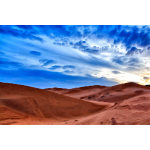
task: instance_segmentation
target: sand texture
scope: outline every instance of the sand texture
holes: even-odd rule
[[[143,86],[135,83],[130,83],[122,84],[110,87],[100,86],[99,85],[93,86],[70,89],[53,88],[45,89],[40,89],[21,85],[5,83],[0,83],[0,125],[139,125],[146,125],[150,124],[150,87]]]

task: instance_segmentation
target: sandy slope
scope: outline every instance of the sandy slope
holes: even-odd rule
[[[150,89],[150,87],[143,86],[135,83],[130,83],[122,84],[110,87],[98,86],[94,86],[84,87],[73,89],[60,89],[55,88],[54,92],[56,92],[60,94],[67,95],[71,97],[79,98],[84,100],[93,101],[97,101],[112,102],[116,102],[128,99],[128,98],[149,93]],[[65,92],[63,91],[67,90],[69,91]],[[52,91],[50,90],[49,90],[47,91]],[[62,90],[63,92],[61,92]]]
[[[59,121],[67,118],[74,118],[78,116],[83,116],[88,115],[95,112],[100,111],[106,108],[108,106],[106,105],[100,105],[93,103],[88,102],[62,95],[56,93],[50,92],[40,89],[19,85],[4,83],[0,83],[0,124],[13,124],[13,123],[17,124],[22,124],[21,121],[26,120],[30,120],[27,122],[29,122],[34,119],[38,121],[40,118],[40,122],[42,120],[59,120]]]
[[[65,95],[76,98],[80,98],[80,99],[85,96],[86,97],[88,96],[86,95],[91,95],[96,94],[102,90],[103,89],[108,88],[105,86],[96,85],[94,86],[88,86],[77,88],[70,89],[56,88],[52,88],[44,89],[48,91],[53,91],[53,92]]]
[[[112,87],[108,87],[94,86],[71,89],[60,89],[56,88],[43,90],[35,88],[19,85],[12,84],[0,83],[0,124],[37,124],[70,125],[106,125],[104,124],[111,125],[140,124],[150,124],[150,87],[147,87],[133,83],[129,83],[118,85]],[[83,99],[72,98],[74,97],[82,98]]]
[[[79,117],[78,119],[74,120],[75,119],[64,121],[66,122],[57,122],[54,124],[79,124],[84,125],[82,124],[89,125],[87,124],[100,125],[123,125],[127,124],[131,125],[138,124],[150,124],[150,88],[134,83],[125,83],[127,84],[122,84],[111,87],[108,87],[100,89],[96,94],[93,90],[92,94],[87,92],[85,97],[85,93],[83,94],[84,96],[80,98],[90,101],[95,101],[98,103],[107,103],[112,104],[111,106],[104,110],[103,111],[92,114],[85,117]],[[80,96],[82,95],[81,93]]]
[[[118,103],[116,103],[111,107],[108,108],[101,112],[96,113],[85,117],[81,117],[76,120],[76,121],[72,119],[65,122],[57,122],[54,124],[68,124],[89,125],[150,125],[150,94],[146,94],[142,95],[131,98],[128,99]]]
[[[87,96],[83,96],[82,99],[87,100],[103,101],[106,102],[117,102],[129,99],[129,98],[144,94],[149,93],[150,89],[150,87],[143,86],[135,83],[125,83],[127,84],[122,84],[110,87],[105,88],[101,90],[98,91],[100,92],[94,93],[89,95],[89,93]]]

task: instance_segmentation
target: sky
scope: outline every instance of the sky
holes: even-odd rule
[[[144,25],[44,25],[0,25],[0,82],[5,82],[26,85],[39,88],[50,88],[54,87],[65,88],[72,88],[93,85],[100,85],[111,86],[123,83],[132,82],[144,85],[146,84],[150,84],[150,26]]]

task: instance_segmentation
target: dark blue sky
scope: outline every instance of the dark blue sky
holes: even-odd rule
[[[71,25],[67,26],[55,25],[46,26],[40,25],[13,25],[4,26],[0,25],[0,82],[6,82],[27,85],[40,88],[57,87],[69,88],[92,85],[102,85],[111,86],[117,84],[128,82],[136,82],[140,84],[149,84],[150,68],[150,62],[149,58],[150,54],[150,26],[142,25],[138,26],[102,25],[99,26],[95,25],[84,25]]]

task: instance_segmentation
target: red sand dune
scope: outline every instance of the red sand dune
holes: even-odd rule
[[[80,97],[81,99],[88,100],[102,101],[107,102],[116,102],[128,99],[128,98],[136,96],[143,94],[149,93],[150,88],[145,86],[140,85],[135,83],[124,83],[126,84],[122,84],[110,87],[104,88],[100,90],[96,93],[91,94],[87,93],[86,97],[85,95],[85,93],[83,97]]]
[[[78,88],[70,89],[61,89],[61,92],[59,89],[55,88],[54,92],[61,94],[71,96],[69,97],[79,98],[85,100],[99,101],[110,102],[116,102],[121,101],[127,99],[131,97],[137,96],[143,94],[149,93],[150,87],[143,86],[135,83],[130,82],[132,83],[127,83],[114,86],[110,87],[100,86],[91,86]],[[54,89],[50,89],[47,91],[51,91]]]
[[[0,117],[0,124],[10,124],[9,120],[13,121],[14,123],[14,120],[20,124],[22,124],[18,121],[25,118],[28,119],[33,118],[38,120],[39,119],[44,119],[59,120],[69,118],[74,118],[74,117],[87,115],[101,110],[107,107],[107,105],[100,105],[77,99],[51,92],[40,89],[19,85],[4,83],[0,83]]]
[[[113,104],[113,105],[104,110],[103,111],[92,114],[85,117],[79,117],[76,121],[73,119],[71,119],[66,122],[56,122],[53,124],[64,124],[73,125],[71,124],[80,125],[150,125],[150,94],[143,94],[145,95],[141,95],[130,98],[116,103],[110,103]],[[105,103],[107,102],[102,102]]]
[[[147,87],[133,83],[122,84],[110,87],[93,86],[85,87],[70,89],[60,89],[62,88],[43,89],[45,90],[25,86],[5,83],[0,83],[0,124],[51,124],[70,125],[68,124],[82,125],[86,124],[87,125],[114,125],[137,124],[150,124],[150,87]]]
[[[76,88],[70,89],[56,88],[54,88],[44,89],[48,91],[53,91],[53,92],[65,95],[76,98],[83,98],[81,97],[96,93],[100,91],[105,88],[107,87],[105,86],[96,85],[92,86],[88,86]]]

